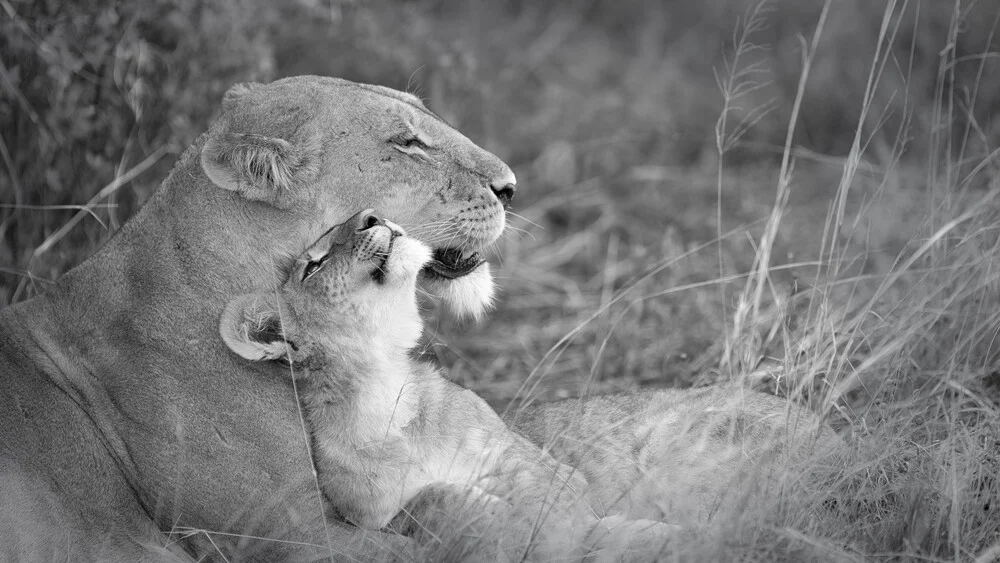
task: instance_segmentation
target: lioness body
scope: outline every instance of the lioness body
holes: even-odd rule
[[[231,560],[242,556],[276,560],[295,552],[297,559],[328,555],[328,534],[336,552],[350,552],[360,541],[324,518],[290,381],[236,359],[218,338],[218,315],[232,295],[276,287],[278,272],[326,229],[364,207],[374,207],[429,243],[478,250],[493,242],[504,227],[504,211],[498,195],[515,182],[509,167],[425,110],[415,98],[394,91],[327,78],[298,77],[263,86],[232,89],[217,124],[179,159],[172,172],[145,206],[95,255],[65,275],[43,295],[0,312],[0,453],[27,482],[46,482],[65,512],[111,523],[140,542],[166,543],[156,530],[195,528],[235,535],[195,536],[186,545],[191,554],[213,556],[217,544]],[[68,534],[87,538],[89,530],[49,523],[5,523],[0,540],[26,535],[59,541]],[[105,560],[137,560],[129,546],[123,545],[118,557],[111,550]],[[416,135],[429,147],[416,154],[406,145]],[[320,548],[254,539],[249,536],[312,544]],[[37,559],[27,548],[16,559]],[[462,294],[444,279],[437,284]]]

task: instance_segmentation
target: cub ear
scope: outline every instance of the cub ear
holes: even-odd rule
[[[310,113],[307,107],[273,100],[255,93],[266,88],[259,85],[240,84],[229,88],[223,102],[224,112],[211,129],[201,150],[201,165],[209,179],[219,187],[236,192],[249,200],[260,201],[282,209],[286,209],[307,202],[313,193],[312,185],[318,175],[322,154],[322,141],[320,135],[310,125]]]
[[[232,351],[243,358],[254,361],[274,360],[286,357],[296,344],[287,340],[279,307],[274,303],[275,297],[271,295],[246,294],[235,298],[229,302],[223,312],[220,323],[220,333],[223,340]]]

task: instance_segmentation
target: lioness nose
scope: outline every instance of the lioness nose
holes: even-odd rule
[[[516,189],[516,185],[513,183],[505,183],[501,184],[497,183],[491,183],[490,187],[494,194],[505,209],[508,208],[514,196]]]

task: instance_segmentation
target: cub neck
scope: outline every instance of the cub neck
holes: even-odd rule
[[[338,419],[338,423],[351,426],[361,441],[401,434],[402,430],[416,415],[419,404],[420,372],[411,355],[419,340],[423,325],[419,315],[413,283],[409,283],[407,288],[374,288],[377,293],[347,314],[317,317],[313,323],[303,323],[307,333],[324,335],[317,343],[323,350],[324,363],[311,369],[303,395],[304,400],[315,410],[319,410],[328,424],[330,418]]]

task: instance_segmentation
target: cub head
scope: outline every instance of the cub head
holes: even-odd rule
[[[232,351],[249,360],[287,360],[294,364],[319,368],[325,361],[325,351],[352,349],[359,342],[375,351],[389,348],[408,350],[416,345],[422,329],[416,298],[416,283],[419,274],[431,259],[430,247],[406,234],[400,227],[365,210],[324,233],[296,261],[285,282],[275,294],[246,294],[231,301],[224,311],[220,324],[220,335]]]
[[[212,184],[245,200],[249,211],[259,204],[295,213],[294,226],[276,234],[280,247],[259,262],[290,260],[332,224],[341,223],[359,209],[373,208],[376,215],[394,223],[431,248],[432,256],[420,273],[420,282],[428,292],[441,296],[452,311],[460,315],[480,316],[489,306],[494,292],[490,270],[481,253],[498,239],[505,227],[505,211],[515,192],[515,178],[510,168],[494,155],[477,146],[429,110],[416,97],[392,89],[323,77],[292,77],[267,84],[236,85],[225,96],[222,114],[206,135],[200,154],[201,168]]]

